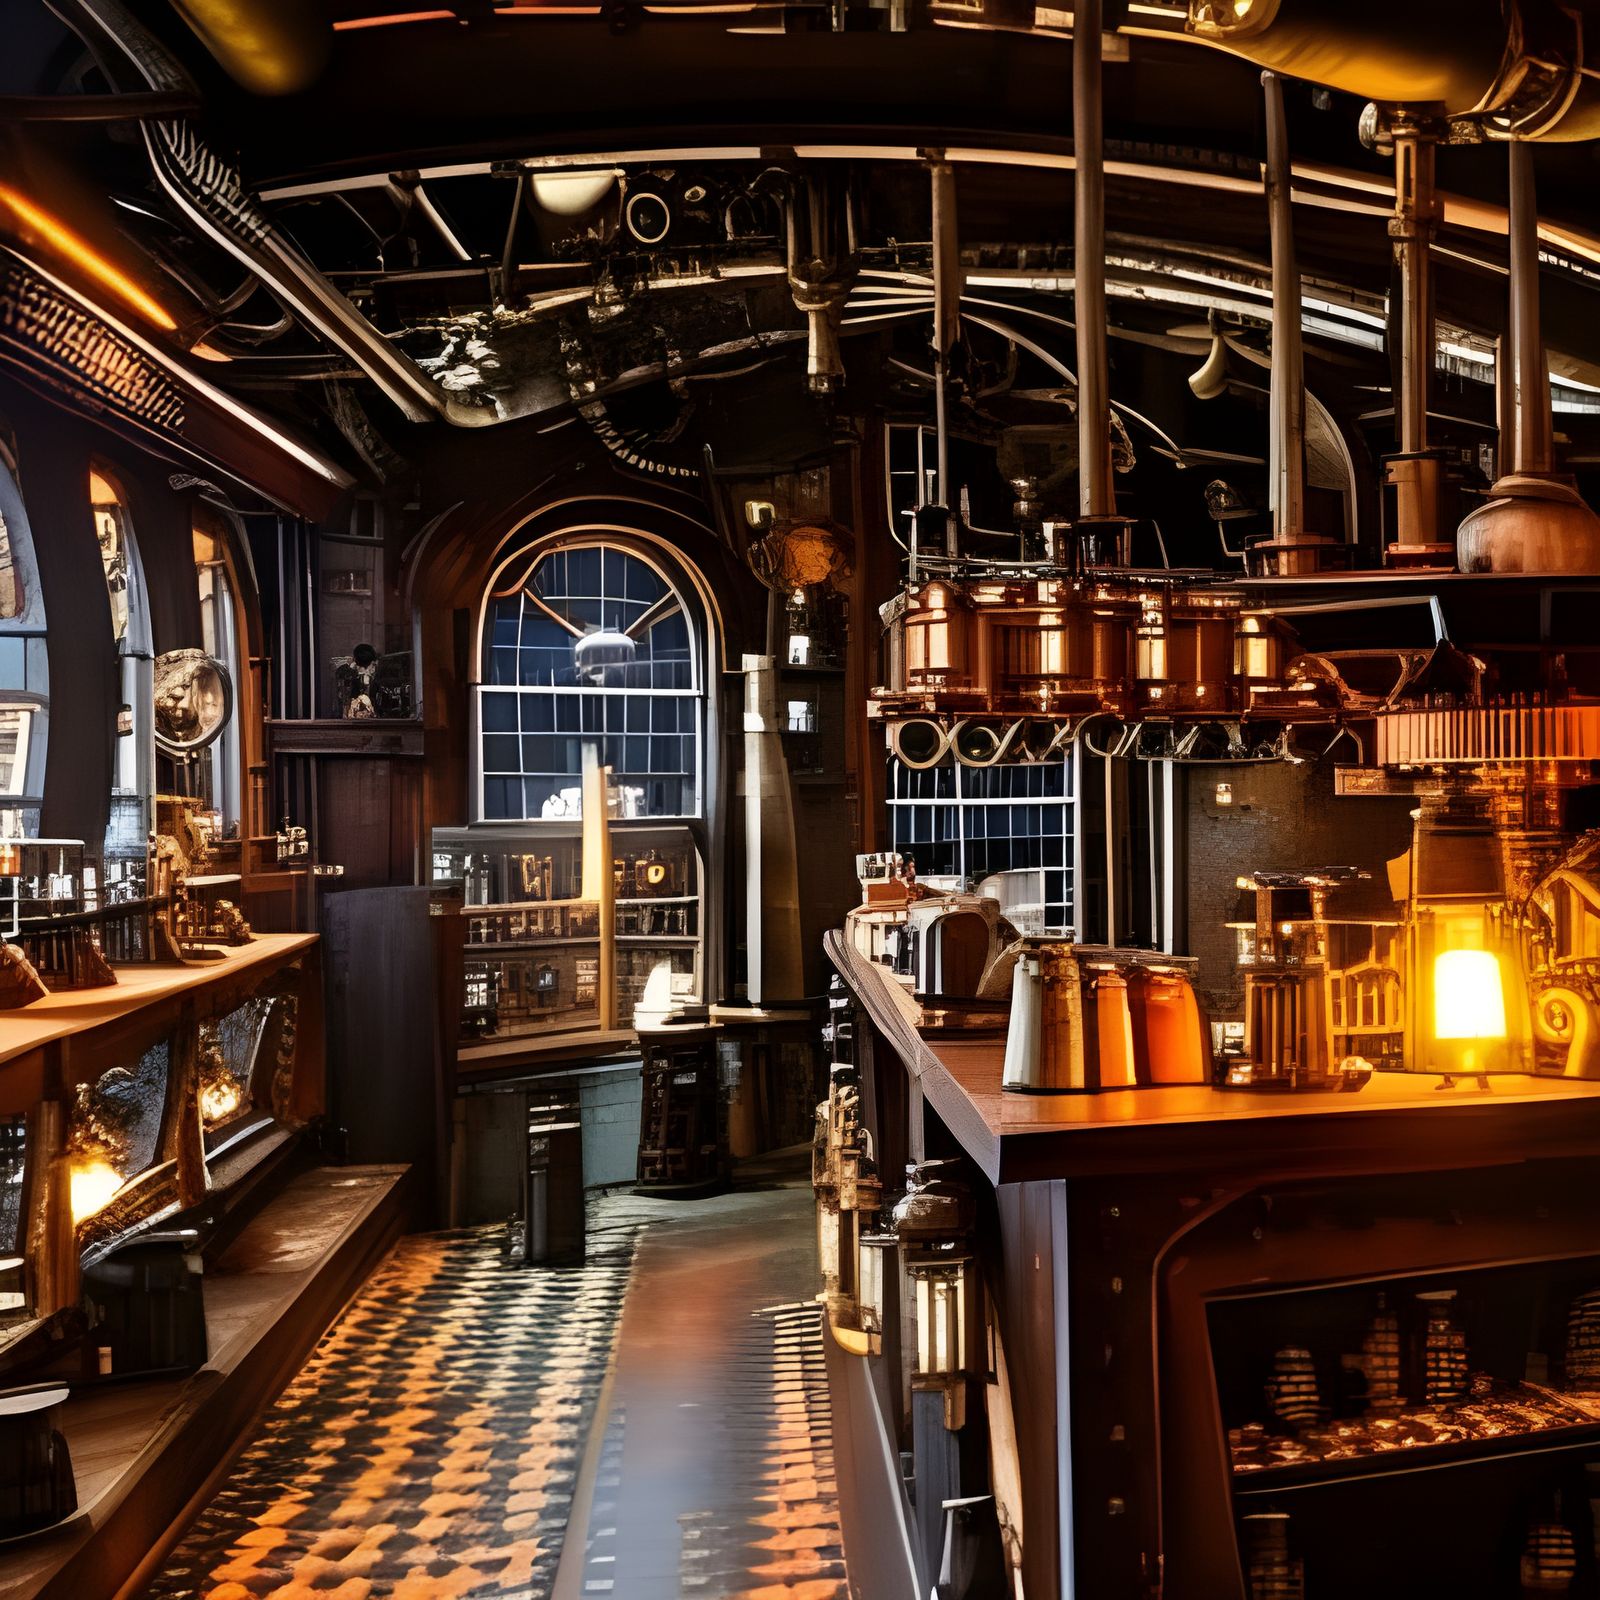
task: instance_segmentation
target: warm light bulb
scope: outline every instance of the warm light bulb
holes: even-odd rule
[[[201,1114],[206,1123],[213,1124],[228,1116],[237,1109],[240,1103],[240,1094],[237,1085],[229,1080],[208,1086],[202,1090],[199,1099]]]
[[[1434,1037],[1439,1040],[1479,1040],[1504,1039],[1507,1035],[1503,985],[1500,963],[1493,953],[1481,950],[1452,950],[1441,953],[1434,963]]]
[[[122,1177],[110,1164],[99,1158],[73,1165],[70,1181],[70,1204],[73,1220],[75,1224],[103,1209],[122,1186]]]
[[[159,329],[170,332],[178,326],[171,315],[132,279],[54,216],[17,190],[0,184],[0,210],[7,212],[32,240],[43,245],[84,272]]]

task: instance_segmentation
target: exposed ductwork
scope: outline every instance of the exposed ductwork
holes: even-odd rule
[[[201,231],[246,266],[314,331],[360,366],[410,421],[420,422],[438,418],[459,426],[480,426],[500,420],[492,411],[455,402],[380,334],[352,304],[280,236],[243,187],[238,171],[211,151],[191,125],[178,121],[146,120],[141,125],[153,170],[164,192]],[[104,41],[113,41],[152,91],[185,91],[193,88],[168,55],[117,0],[73,0]]]
[[[1594,64],[1586,55],[1587,24],[1600,22],[1598,0],[1410,0],[1398,5],[1389,0],[1189,0],[1186,27],[1197,37],[1266,68],[1377,101],[1440,105],[1449,116],[1478,119],[1493,137],[1574,141],[1600,136],[1600,83],[1586,73]]]

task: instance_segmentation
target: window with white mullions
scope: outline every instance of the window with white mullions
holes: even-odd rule
[[[624,817],[669,817],[699,815],[702,701],[698,640],[703,624],[687,612],[682,596],[655,565],[631,550],[594,542],[544,552],[510,587],[491,596],[486,617],[480,716],[484,820],[576,817],[580,806],[583,745],[594,742],[602,762],[613,767]]]
[[[949,878],[996,895],[1020,930],[1037,933],[1071,931],[1074,919],[1073,840],[1076,823],[1070,763],[1062,760],[969,767],[951,760],[927,769],[912,769],[890,757],[888,791],[892,849],[915,862],[920,878]]]
[[[147,839],[153,825],[154,763],[152,646],[143,570],[126,506],[113,482],[91,470],[88,488],[110,606],[112,630],[118,658],[120,701],[117,716],[112,793],[105,851],[105,868],[109,893],[135,897],[142,892]]]
[[[28,515],[23,502],[14,459],[0,439],[0,837],[37,836],[47,750],[49,710],[49,683],[45,610]]]

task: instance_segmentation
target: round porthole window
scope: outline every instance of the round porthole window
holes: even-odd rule
[[[665,239],[672,222],[672,214],[664,198],[654,191],[640,190],[629,195],[624,206],[624,222],[631,236],[640,243],[650,245],[659,243]]]

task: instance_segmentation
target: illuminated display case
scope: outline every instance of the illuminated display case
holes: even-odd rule
[[[1221,1211],[1184,1239],[1182,1272],[1161,1272],[1162,1386],[1198,1384],[1187,1420],[1168,1399],[1161,1424],[1163,1474],[1177,1545],[1188,1553],[1184,1593],[1250,1594],[1265,1517],[1278,1518],[1309,1597],[1363,1592],[1381,1561],[1381,1592],[1495,1597],[1516,1595],[1532,1530],[1543,1528],[1578,1554],[1574,1595],[1596,1594],[1593,1466],[1600,1472],[1600,1202],[1583,1191],[1583,1162],[1551,1161],[1487,1171],[1454,1170],[1331,1183],[1282,1185]],[[1231,1512],[1208,1527],[1207,1512]]]
[[[468,1037],[501,1038],[597,1026],[600,1014],[597,990],[600,969],[599,904],[582,899],[582,839],[568,826],[534,823],[512,828],[439,829],[433,836],[433,881],[464,883],[466,918],[464,1034]],[[667,965],[675,998],[698,995],[702,944],[698,857],[685,830],[674,826],[644,826],[614,821],[611,830],[611,864],[614,911],[616,1016],[626,1023],[657,966]]]

